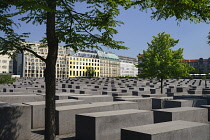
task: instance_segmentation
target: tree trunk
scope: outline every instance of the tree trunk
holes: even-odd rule
[[[163,94],[163,78],[161,78],[161,94]]]
[[[48,55],[46,59],[46,64],[45,75],[46,95],[45,100],[46,100],[45,119],[45,140],[55,140],[56,135],[55,134],[55,97],[56,77],[55,78],[56,71],[56,63],[58,51],[58,43],[55,31],[55,16],[56,4],[56,0],[47,0],[48,7],[54,11],[52,11],[47,13],[47,19],[46,30],[48,46]]]

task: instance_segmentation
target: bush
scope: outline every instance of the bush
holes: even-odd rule
[[[0,84],[7,84],[12,83],[16,81],[16,78],[12,78],[12,76],[10,75],[4,75],[0,76]]]

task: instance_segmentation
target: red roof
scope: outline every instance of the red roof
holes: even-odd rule
[[[200,59],[193,59],[191,60],[184,60],[181,62],[199,62]],[[208,59],[203,59],[203,62],[208,62]]]

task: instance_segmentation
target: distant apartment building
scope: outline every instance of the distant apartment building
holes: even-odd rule
[[[138,68],[135,67],[135,64],[139,63],[138,62],[136,58],[133,58],[125,56],[118,55],[118,56],[120,60],[120,76],[130,76],[135,77],[138,73]]]
[[[15,74],[19,75],[22,77],[28,77],[39,78],[44,77],[44,71],[45,67],[46,67],[44,62],[40,59],[35,57],[32,53],[26,51],[18,55],[17,58],[15,60]],[[67,78],[68,74],[67,67],[67,57],[66,48],[59,46],[58,51],[58,56],[56,64],[56,78]],[[26,44],[31,45],[31,49],[39,55],[45,58],[47,57],[48,49],[45,47],[40,47],[41,44],[39,43],[31,42]]]
[[[12,74],[13,72],[13,60],[7,55],[0,55],[0,74],[3,73],[8,73]]]
[[[97,52],[97,53],[100,60],[100,77],[115,77],[120,75],[120,61],[118,56],[114,54],[100,51]]]
[[[86,77],[86,73],[87,67],[92,67],[95,71],[95,77],[108,77],[125,76],[127,75],[132,76],[136,76],[137,72],[137,67],[136,69],[134,65],[137,61],[133,58],[122,56],[118,56],[114,54],[100,51],[80,50],[75,52],[71,49],[66,49],[65,47],[59,46],[58,51],[58,56],[56,64],[56,78],[80,77]],[[37,58],[30,52],[25,51],[22,53],[18,54],[14,60],[13,71],[15,75],[20,75],[21,77],[25,77],[40,78],[44,77],[44,71],[46,67],[45,63],[41,59]],[[27,42],[26,44],[30,45],[32,50],[44,58],[46,58],[48,53],[48,48],[37,42]],[[1,65],[1,69],[2,69],[9,68],[5,66]],[[12,70],[12,64],[10,64],[10,67]],[[4,63],[10,61],[3,61]]]
[[[72,56],[69,56],[68,59],[68,68],[69,73],[68,77],[85,77],[86,75],[87,66],[88,67],[92,67],[95,71],[94,77],[100,77],[100,59],[98,59],[96,51],[92,51],[82,50],[80,51],[79,51]]]
[[[201,59],[196,59],[184,60],[184,62],[186,62],[191,66],[202,72],[210,72],[210,58],[206,59],[200,58]]]

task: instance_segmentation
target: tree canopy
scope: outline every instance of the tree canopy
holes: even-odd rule
[[[140,63],[136,66],[139,68],[140,72],[139,77],[146,78],[156,78],[161,80],[161,90],[162,88],[162,80],[168,78],[177,78],[187,76],[189,76],[189,73],[193,68],[189,66],[190,65],[182,61],[184,60],[182,53],[183,53],[183,49],[181,47],[177,50],[172,50],[172,46],[173,47],[180,41],[174,39],[169,36],[171,35],[163,33],[159,33],[157,36],[153,36],[153,41],[152,39],[151,43],[147,43],[148,45],[148,49],[143,51],[143,55],[139,56],[138,57]]]
[[[93,0],[89,1],[83,0],[55,0],[56,9],[56,35],[58,42],[65,42],[65,46],[74,48],[75,50],[87,48],[94,48],[101,49],[101,46],[111,47],[117,49],[126,49],[126,47],[122,45],[123,41],[117,41],[113,40],[113,35],[117,33],[116,26],[123,24],[123,22],[115,20],[115,17],[120,13],[119,6],[121,6],[125,8],[129,8],[133,6],[143,11],[150,9],[152,10],[152,19],[160,20],[161,19],[167,19],[173,17],[178,21],[185,20],[189,20],[193,22],[209,22],[210,12],[209,0],[183,0],[179,1],[171,0],[124,0],[126,1],[118,0]],[[46,24],[47,16],[47,12],[52,12],[53,10],[48,7],[47,2],[49,0],[2,0],[0,6],[0,30],[5,33],[5,37],[1,37],[1,46],[0,53],[5,54],[9,54],[7,53],[16,50],[30,50],[30,46],[22,46],[22,48],[18,47],[19,42],[24,41],[25,37],[27,37],[27,33],[19,35],[14,32],[14,26],[19,26],[19,23],[14,23],[11,17],[22,14],[22,15],[27,14],[19,19],[27,23],[38,24]],[[86,4],[86,11],[78,10],[77,6],[82,4]],[[16,8],[16,12],[12,13],[10,10],[12,6]],[[46,36],[42,41],[43,43],[47,43]]]

